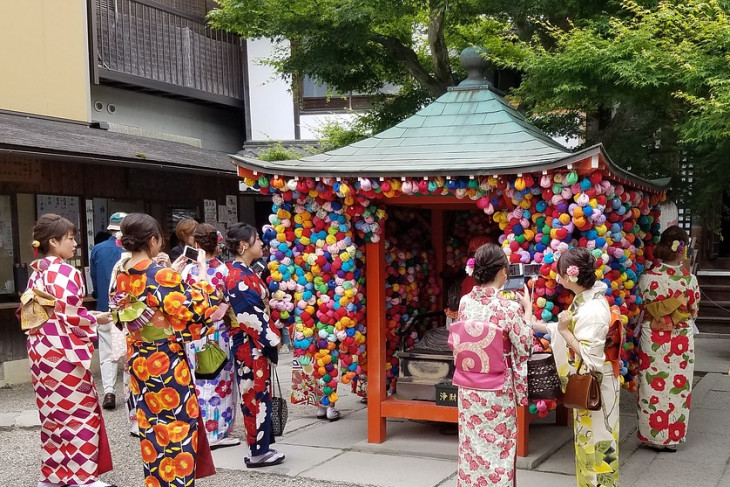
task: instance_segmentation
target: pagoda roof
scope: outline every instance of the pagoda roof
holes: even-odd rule
[[[364,140],[330,151],[293,160],[275,161],[264,161],[240,155],[231,155],[232,162],[248,172],[293,177],[379,177],[383,178],[402,177],[468,176],[516,174],[557,169],[588,160],[591,168],[603,167],[618,180],[654,191],[662,191],[661,187],[625,171],[610,160],[601,144],[574,152],[557,142],[529,122],[486,79],[481,82],[470,79],[457,87],[453,87],[432,103],[393,127]]]

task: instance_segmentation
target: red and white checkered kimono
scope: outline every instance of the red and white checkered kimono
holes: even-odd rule
[[[96,321],[83,306],[84,285],[80,272],[58,257],[35,260],[31,265],[33,271],[28,284],[53,295],[56,299],[54,312],[45,324],[28,332],[27,347],[31,365],[32,379],[41,422],[42,463],[40,481],[61,484],[84,484],[98,479],[99,475],[112,469],[111,457],[96,389],[90,369],[94,341],[96,337]]]

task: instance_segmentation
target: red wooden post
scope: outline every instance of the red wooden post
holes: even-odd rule
[[[382,443],[386,437],[386,420],[382,413],[382,404],[386,397],[386,373],[385,366],[386,354],[385,283],[385,250],[384,241],[382,238],[378,243],[366,243],[366,316],[367,332],[366,336],[367,352],[367,367],[368,387],[367,391],[368,409],[367,413],[368,423],[368,443]]]
[[[528,449],[529,439],[529,424],[530,420],[528,408],[527,406],[518,406],[517,411],[517,433],[518,437],[517,446],[517,456],[524,457],[528,455],[529,447]]]

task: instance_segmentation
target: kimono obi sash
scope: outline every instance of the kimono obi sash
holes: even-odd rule
[[[651,316],[650,326],[652,330],[661,331],[670,331],[679,325],[688,321],[691,316],[686,310],[687,303],[685,296],[679,296],[645,303],[646,310]]]
[[[455,365],[453,380],[453,385],[472,389],[492,391],[502,389],[505,381],[505,371],[508,367],[507,360],[511,345],[505,336],[505,330],[499,325],[483,320],[466,320],[452,323],[450,326],[448,343],[453,352]]]

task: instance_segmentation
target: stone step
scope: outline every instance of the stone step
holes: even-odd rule
[[[730,316],[724,316],[720,317],[699,315],[695,323],[700,331],[706,333],[711,333],[730,334]]]

